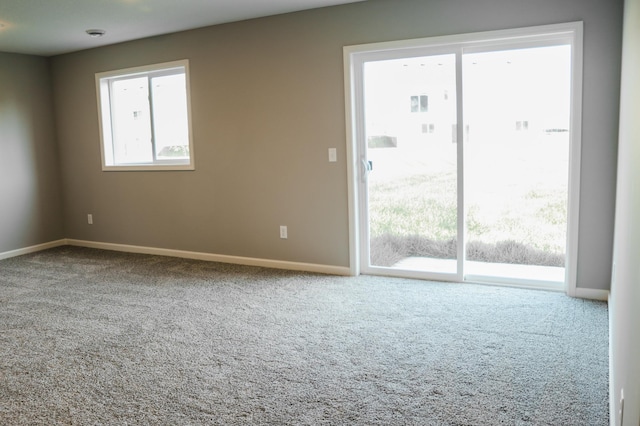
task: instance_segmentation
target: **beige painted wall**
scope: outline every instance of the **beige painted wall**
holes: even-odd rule
[[[0,253],[7,252],[49,242],[63,238],[62,197],[53,119],[52,100],[49,63],[48,59],[34,56],[0,53]]]
[[[68,238],[339,266],[349,265],[348,241],[347,180],[342,50],[345,45],[584,20],[585,28],[583,183],[578,282],[580,287],[607,289],[610,280],[619,86],[622,0],[369,0],[365,2],[235,23],[153,38],[52,58],[57,127],[65,194],[65,224]],[[101,172],[99,142],[94,76],[96,72],[179,59],[190,59],[196,170],[192,172]],[[338,163],[327,162],[327,148],[338,148]],[[289,240],[279,240],[278,225],[289,226]],[[93,213],[95,225],[86,225],[86,213]]]

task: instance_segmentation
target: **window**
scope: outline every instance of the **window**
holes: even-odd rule
[[[411,100],[411,112],[428,112],[428,96],[426,95],[420,95],[418,96],[410,96]]]
[[[100,73],[96,74],[96,79],[102,148],[102,170],[194,170],[193,147],[190,121],[188,60],[173,62]]]

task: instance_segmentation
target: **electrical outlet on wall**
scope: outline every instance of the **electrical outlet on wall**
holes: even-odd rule
[[[287,239],[288,237],[288,233],[287,226],[280,226],[280,238],[283,239]]]
[[[93,225],[93,216],[92,214],[88,214],[87,217],[87,222],[89,225]]]

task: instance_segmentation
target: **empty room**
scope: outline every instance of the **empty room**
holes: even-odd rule
[[[614,425],[640,425],[640,271],[639,182],[640,0],[337,0],[112,0],[0,0],[0,425],[111,424]]]

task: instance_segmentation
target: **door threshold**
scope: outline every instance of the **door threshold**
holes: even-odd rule
[[[563,290],[565,277],[565,268],[547,266],[481,262],[475,261],[465,261],[465,282],[493,283],[503,285],[523,286],[550,289]],[[390,268],[412,271],[432,271],[438,273],[450,273],[455,270],[457,261],[453,259],[443,259],[420,257],[411,257],[400,260]]]

